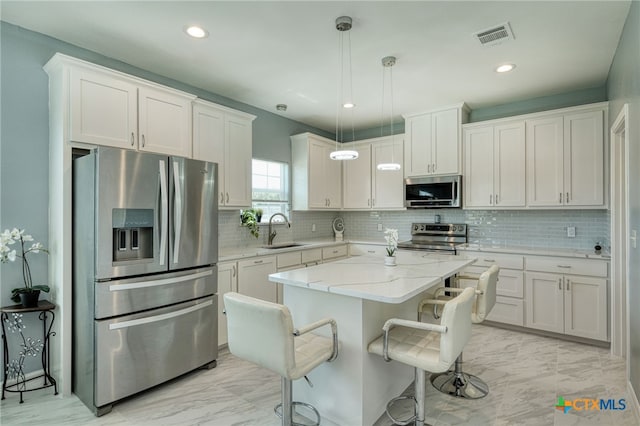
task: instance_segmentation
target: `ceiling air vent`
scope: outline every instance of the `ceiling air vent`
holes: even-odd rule
[[[504,42],[512,40],[515,38],[512,31],[509,22],[504,23],[499,25],[491,28],[474,33],[473,36],[479,41],[481,45],[486,46],[490,46],[503,43]]]

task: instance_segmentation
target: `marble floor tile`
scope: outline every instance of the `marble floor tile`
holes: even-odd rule
[[[559,395],[570,401],[574,398],[630,399],[626,388],[624,360],[611,357],[607,349],[482,325],[474,325],[472,337],[463,354],[463,370],[482,378],[490,387],[489,396],[476,400],[462,400],[437,392],[427,380],[426,391],[426,421],[434,426],[639,426],[640,421],[629,408],[623,411],[570,411],[565,414],[555,408]],[[280,401],[280,379],[277,375],[237,358],[222,349],[216,368],[196,371],[158,387],[115,404],[111,413],[97,419],[75,396],[62,398],[45,389],[25,394],[25,403],[20,405],[18,395],[10,395],[0,404],[0,425],[13,426],[65,425],[76,426],[172,426],[278,426],[281,421],[273,414],[273,407]],[[373,426],[388,426],[393,423],[383,414]],[[410,414],[413,406],[409,403],[398,407],[400,415]],[[412,384],[403,393],[413,395],[414,389]]]

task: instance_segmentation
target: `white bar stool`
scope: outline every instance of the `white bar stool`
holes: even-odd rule
[[[282,420],[282,426],[298,425],[293,420],[294,405],[302,405],[313,411],[317,417],[315,425],[320,425],[320,416],[317,410],[309,404],[292,401],[292,381],[305,376],[318,365],[335,360],[338,354],[337,324],[333,319],[323,319],[298,329],[294,329],[291,314],[286,306],[265,301],[233,292],[224,294],[224,301],[228,327],[228,347],[232,354],[277,373],[282,377],[282,401],[274,410]],[[332,333],[332,338],[320,336],[309,332],[326,325],[330,325]]]
[[[477,399],[486,396],[489,392],[489,386],[480,378],[462,371],[462,354],[460,354],[452,371],[431,375],[430,380],[433,386],[439,391],[456,397],[468,399]],[[477,280],[475,302],[472,307],[471,322],[475,324],[482,323],[495,305],[496,299],[496,291],[499,269],[498,265],[494,265],[477,277],[460,275],[456,279]],[[421,303],[419,311],[426,305],[433,305],[433,313],[435,319],[440,318],[436,308],[452,298],[443,295],[444,292],[458,293],[464,290],[460,288],[442,287],[437,289],[435,295],[437,300],[425,300]]]
[[[392,399],[387,405],[386,413],[396,425],[407,425],[415,420],[415,426],[423,426],[425,414],[425,385],[426,371],[437,373],[447,371],[461,353],[471,336],[471,311],[475,290],[469,287],[457,297],[444,304],[440,325],[401,319],[390,319],[383,326],[383,335],[370,343],[368,347],[368,352],[383,356],[386,361],[394,360],[415,367],[415,397],[403,396]],[[397,401],[403,399],[415,399],[415,414],[407,420],[396,420],[390,413],[391,406]]]

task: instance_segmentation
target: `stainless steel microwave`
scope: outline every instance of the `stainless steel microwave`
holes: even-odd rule
[[[405,188],[405,207],[410,208],[461,208],[462,180],[462,176],[458,175],[450,176],[428,177],[409,178],[405,179],[404,190]]]

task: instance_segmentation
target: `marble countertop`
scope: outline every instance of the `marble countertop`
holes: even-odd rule
[[[269,275],[269,281],[315,290],[386,303],[402,303],[432,287],[442,283],[445,278],[455,274],[475,261],[475,257],[442,255],[420,252],[404,252],[398,251],[397,256],[397,266],[385,266],[383,256],[359,256],[311,267],[276,273]]]
[[[554,256],[581,258],[606,260],[610,260],[611,257],[609,253],[604,251],[600,254],[595,254],[593,250],[587,250],[555,248],[534,248],[518,246],[500,246],[492,245],[466,244],[458,247],[458,250],[463,251],[475,251],[501,253],[512,254],[535,255]]]

